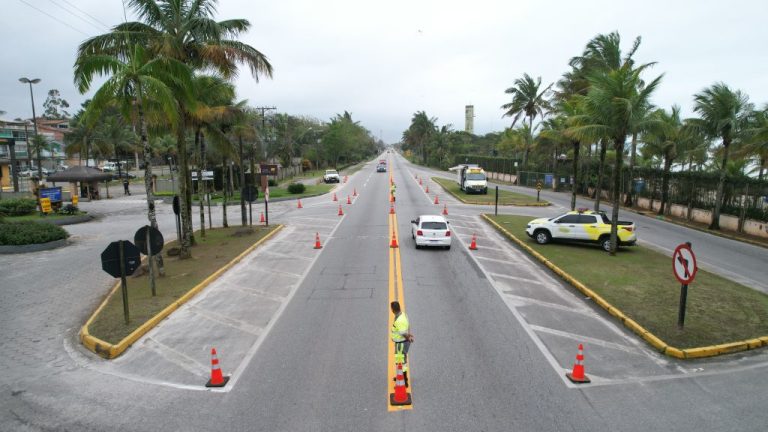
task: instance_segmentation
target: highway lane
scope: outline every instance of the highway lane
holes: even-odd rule
[[[768,260],[768,249],[761,247],[713,235],[646,216],[622,210],[620,218],[631,220],[637,223],[639,243],[653,248],[670,256],[677,245],[687,242],[691,242],[700,267],[761,291],[768,294],[768,280],[765,264]],[[530,209],[509,207],[499,207],[500,213],[545,215],[549,217],[554,216],[570,209],[570,194],[543,190],[540,197],[552,203],[551,207],[534,212]],[[410,171],[453,179],[452,173],[412,164],[403,160]],[[536,190],[529,188],[505,185],[499,185],[499,189],[511,191],[535,197]],[[577,200],[577,208],[594,208],[594,202],[579,196]],[[600,208],[610,213],[612,207],[603,200]]]

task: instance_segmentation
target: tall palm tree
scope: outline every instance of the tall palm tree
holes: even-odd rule
[[[765,172],[768,161],[768,104],[761,110],[754,111],[750,117],[749,126],[746,130],[745,144],[744,149],[746,153],[756,158],[757,160],[758,180],[762,180]]]
[[[256,81],[262,76],[272,77],[272,66],[265,55],[251,46],[237,40],[238,36],[248,31],[251,25],[247,19],[236,19],[216,21],[212,17],[216,11],[217,0],[128,0],[128,4],[140,21],[123,23],[114,27],[111,32],[88,39],[79,48],[78,57],[105,53],[124,54],[128,45],[125,40],[146,46],[151,52],[181,61],[196,70],[213,70],[226,79],[237,77],[238,65],[243,64],[247,66]],[[193,242],[191,208],[191,178],[187,157],[186,129],[187,120],[193,104],[182,97],[178,98],[182,120],[176,131],[178,148],[180,181],[182,232],[180,258],[191,258],[190,246]]]
[[[674,104],[669,112],[659,108],[651,114],[657,122],[657,125],[646,133],[644,137],[645,146],[648,151],[660,156],[663,160],[662,189],[662,197],[658,214],[661,215],[665,214],[666,208],[669,204],[669,178],[672,165],[681,152],[689,138],[692,134],[688,131],[680,117],[680,107]]]
[[[633,127],[650,127],[646,123],[655,122],[638,118],[639,111],[649,103],[650,97],[661,82],[662,76],[659,76],[644,86],[640,74],[653,64],[644,64],[636,68],[627,62],[622,67],[607,72],[593,74],[589,77],[590,89],[586,96],[581,97],[585,113],[575,117],[577,126],[571,129],[575,136],[585,137],[600,136],[610,137],[615,153],[615,161],[612,173],[613,199],[611,238],[611,255],[615,255],[618,244],[617,232],[620,197],[620,183],[625,141]]]
[[[505,93],[512,95],[512,101],[501,106],[506,111],[502,117],[513,117],[512,128],[522,115],[529,119],[529,127],[532,131],[534,119],[538,116],[543,118],[546,111],[550,110],[551,106],[546,96],[553,84],[553,82],[541,90],[541,76],[535,80],[525,72],[523,77],[515,80],[513,86],[505,90]],[[530,150],[530,146],[526,145],[523,156],[522,169],[526,168]]]
[[[726,178],[729,153],[732,143],[740,138],[747,124],[750,113],[753,107],[749,102],[747,95],[738,90],[732,90],[724,83],[716,83],[694,95],[694,110],[701,118],[691,120],[692,125],[698,128],[711,137],[720,139],[722,143],[722,162],[719,169],[720,173],[716,196],[716,201],[709,229],[720,229],[719,223],[721,208],[723,201],[723,191]]]
[[[415,113],[411,120],[411,124],[404,134],[403,138],[410,147],[420,149],[422,154],[422,162],[425,166],[427,163],[427,157],[426,146],[436,129],[435,123],[438,119],[428,117],[425,111],[420,111]]]

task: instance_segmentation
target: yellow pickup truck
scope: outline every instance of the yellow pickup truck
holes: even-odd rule
[[[526,234],[540,244],[545,244],[556,241],[598,243],[605,251],[610,251],[610,242],[611,222],[605,213],[579,209],[579,211],[571,211],[556,217],[535,219],[529,222],[526,227]],[[633,222],[625,221],[618,221],[618,230],[619,246],[631,246],[637,242],[636,227]]]

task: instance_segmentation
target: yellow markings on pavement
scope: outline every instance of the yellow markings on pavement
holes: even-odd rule
[[[397,225],[397,214],[390,214],[388,220],[388,226],[387,245],[389,252],[388,295],[387,312],[388,316],[387,339],[387,394],[386,394],[388,410],[390,412],[408,410],[412,410],[412,405],[395,406],[389,405],[389,394],[394,393],[395,375],[394,350],[395,350],[394,343],[391,339],[390,334],[394,318],[389,305],[392,301],[399,301],[402,310],[405,314],[407,310],[404,297],[404,291],[400,251],[400,248],[390,248],[390,242],[393,231],[399,243],[399,233]],[[408,391],[412,394],[412,388],[413,378],[412,367],[409,366],[409,386]],[[390,163],[390,185],[392,180],[392,166]],[[387,196],[389,199],[389,186],[387,189]]]

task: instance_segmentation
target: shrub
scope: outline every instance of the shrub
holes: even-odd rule
[[[8,199],[0,200],[0,214],[3,214],[7,216],[21,216],[30,214],[35,211],[37,203],[35,199],[23,198],[14,198]]]
[[[57,240],[66,239],[69,235],[63,228],[49,223],[29,221],[5,223],[0,224],[0,245],[22,245],[46,243]]]
[[[71,204],[67,204],[58,210],[58,214],[65,215],[75,215],[79,213],[79,208]]]
[[[273,179],[268,179],[268,186],[273,187],[277,187],[278,185],[277,181]]]
[[[297,194],[304,193],[306,189],[305,185],[302,183],[291,183],[288,187],[288,192],[292,194]]]

